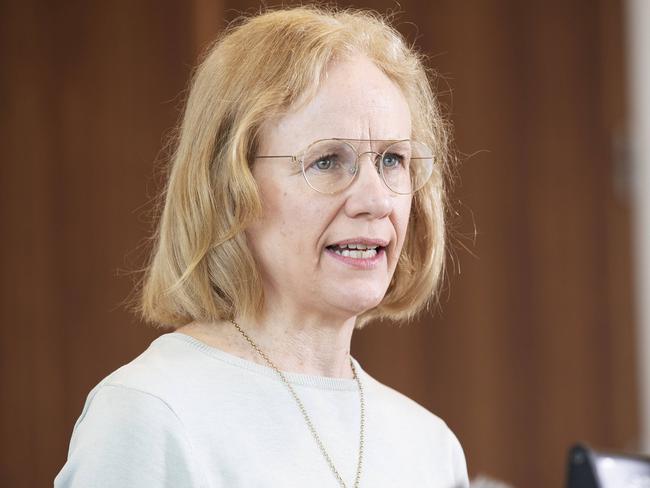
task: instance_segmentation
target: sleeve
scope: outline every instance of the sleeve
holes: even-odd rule
[[[88,400],[80,418],[75,425],[66,462],[54,481],[55,488],[111,488],[146,487],[150,488],[193,487],[205,486],[185,430],[180,420],[166,402],[151,394],[119,385],[102,385]]]
[[[468,475],[465,456],[460,443],[455,434],[449,429],[448,430],[450,440],[452,469],[454,474],[454,488],[469,488],[470,485]]]

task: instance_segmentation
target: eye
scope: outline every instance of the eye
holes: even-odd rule
[[[338,156],[335,154],[328,154],[320,157],[310,164],[309,167],[323,172],[331,170],[336,168],[339,164],[338,160]]]
[[[404,156],[394,153],[387,153],[383,155],[382,163],[384,168],[391,169],[395,168],[403,164],[405,160]]]

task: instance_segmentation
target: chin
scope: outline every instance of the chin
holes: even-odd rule
[[[372,293],[372,290],[366,290],[361,293],[349,293],[342,297],[338,301],[339,307],[349,312],[350,315],[356,316],[361,314],[366,311],[376,307],[380,304],[383,299],[385,294],[385,290],[376,290],[376,293]]]

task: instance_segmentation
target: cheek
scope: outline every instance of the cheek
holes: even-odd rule
[[[323,229],[324,215],[321,207],[314,200],[310,194],[306,194],[302,187],[279,185],[272,181],[266,181],[259,185],[262,208],[262,218],[249,228],[249,235],[257,241],[257,245],[264,245],[267,251],[275,252],[278,258],[289,249],[294,256],[306,255],[314,248]]]
[[[399,247],[401,248],[405,238],[409,222],[412,204],[412,197],[409,197],[396,203],[395,210],[395,225],[398,238]]]

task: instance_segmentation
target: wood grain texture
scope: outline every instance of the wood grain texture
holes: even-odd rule
[[[630,219],[624,152],[626,112],[621,0],[401,1],[356,1],[353,6],[402,11],[396,26],[429,56],[429,64],[443,76],[437,86],[455,128],[461,179],[453,196],[458,216],[452,223],[452,255],[441,305],[406,327],[373,323],[354,337],[353,352],[371,374],[408,395],[445,419],[463,442],[471,474],[484,473],[526,488],[562,487],[566,450],[578,439],[606,449],[636,449],[638,429],[630,244]],[[70,434],[88,391],[105,375],[139,354],[158,333],[140,323],[124,304],[133,288],[133,271],[145,262],[153,223],[151,199],[158,193],[164,174],[165,142],[180,113],[185,87],[197,57],[230,19],[259,10],[259,2],[208,1],[70,2],[8,1],[0,3],[0,91],[3,161],[0,165],[0,223],[2,254],[0,352],[0,486],[19,487],[48,486],[65,460]]]
[[[151,223],[145,204],[159,189],[153,170],[166,133],[178,118],[181,94],[196,56],[191,37],[193,24],[183,4],[176,2],[11,2],[2,2],[2,106],[3,162],[0,166],[2,249],[2,325],[0,336],[2,409],[0,419],[0,485],[10,487],[51,486],[55,474],[65,462],[70,433],[88,392],[102,377],[141,352],[158,333],[142,325],[123,305],[133,285],[131,277],[118,275],[142,265]]]

